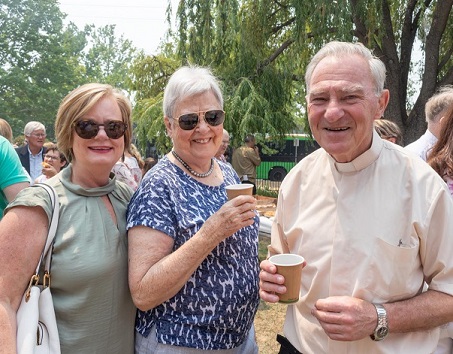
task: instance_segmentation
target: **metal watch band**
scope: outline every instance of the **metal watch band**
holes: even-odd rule
[[[388,333],[388,328],[387,313],[383,305],[377,304],[373,304],[375,307],[377,314],[377,325],[373,334],[370,336],[372,340],[377,341],[383,340],[387,335]]]

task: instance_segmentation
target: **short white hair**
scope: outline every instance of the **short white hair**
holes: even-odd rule
[[[317,65],[324,59],[328,57],[342,57],[350,55],[357,55],[363,58],[368,64],[370,72],[374,81],[375,92],[378,97],[384,89],[386,74],[386,68],[384,63],[380,59],[373,55],[371,51],[361,43],[356,43],[333,41],[328,43],[316,53],[307,67],[305,77],[307,93],[310,93],[310,83],[312,75]]]
[[[29,136],[36,130],[43,130],[45,134],[46,133],[46,129],[44,125],[42,123],[35,121],[31,121],[26,124],[24,128],[24,134],[25,136]]]
[[[188,66],[183,66],[172,74],[164,91],[163,106],[164,115],[173,119],[173,113],[178,102],[188,97],[207,92],[212,92],[223,109],[223,98],[218,80],[217,80],[208,67]]]

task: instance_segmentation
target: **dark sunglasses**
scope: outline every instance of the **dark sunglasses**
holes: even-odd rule
[[[103,124],[99,124],[91,120],[80,120],[75,123],[74,127],[76,132],[78,136],[84,139],[91,139],[95,137],[98,133],[100,128],[98,127],[103,126],[106,134],[109,138],[113,139],[117,139],[123,136],[127,128],[127,124],[121,121],[115,120],[111,121],[107,121]]]
[[[186,130],[192,130],[198,125],[199,121],[199,114],[203,113],[204,119],[206,123],[212,126],[217,126],[223,123],[225,118],[225,112],[222,110],[209,110],[209,111],[194,113],[183,114],[176,119],[178,122],[181,129]]]

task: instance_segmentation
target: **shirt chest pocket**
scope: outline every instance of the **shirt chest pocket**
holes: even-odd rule
[[[419,244],[417,238],[411,238],[411,242],[405,244],[401,238],[397,244],[392,244],[381,238],[376,238],[374,246],[370,258],[367,271],[366,290],[372,293],[374,298],[380,299],[387,302],[399,300],[414,296],[420,289],[423,285],[423,274],[419,254]]]

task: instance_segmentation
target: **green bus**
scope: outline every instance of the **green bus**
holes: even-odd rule
[[[274,141],[268,139],[264,144],[266,148],[260,147],[261,164],[257,168],[257,179],[262,179],[274,181],[282,181],[289,171],[303,158],[320,147],[315,140],[308,134],[286,134],[284,140]],[[271,150],[273,153],[266,153],[265,150]]]

